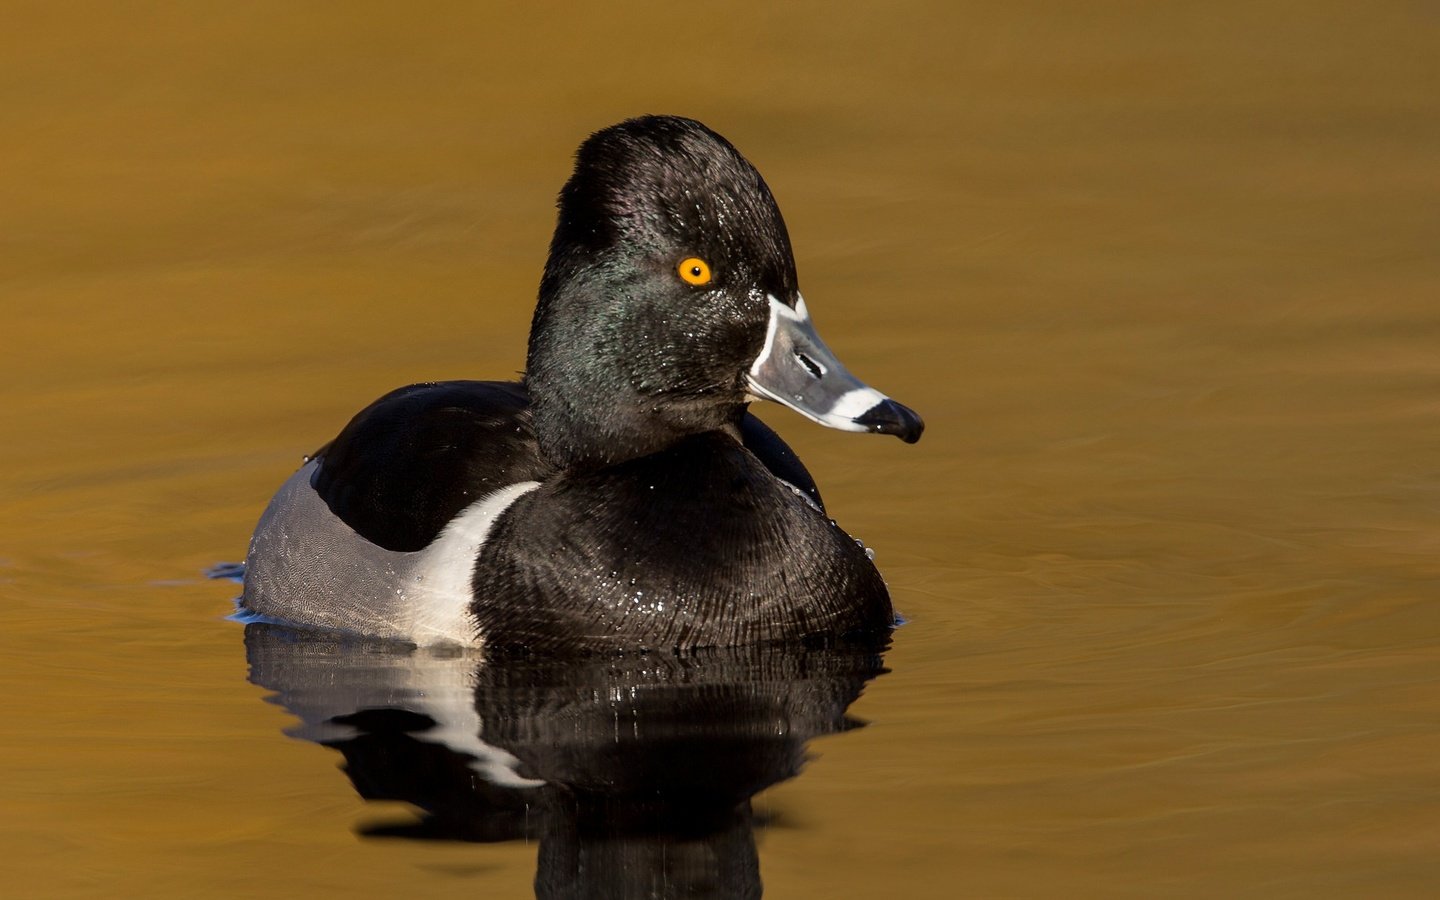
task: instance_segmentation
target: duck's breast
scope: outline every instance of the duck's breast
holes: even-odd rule
[[[565,472],[521,497],[498,523],[479,555],[474,574],[475,615],[479,628],[497,643],[531,648],[665,648],[747,644],[759,641],[882,630],[894,623],[886,587],[863,548],[825,515],[815,503],[728,436],[718,432],[691,437],[660,454],[591,472]]]

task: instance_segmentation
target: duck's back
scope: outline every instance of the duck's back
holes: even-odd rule
[[[316,454],[322,463],[313,486],[328,508],[366,540],[386,550],[413,552],[429,546],[446,526],[475,501],[511,484],[548,479],[554,469],[541,456],[530,421],[528,393],[520,383],[487,381],[452,381],[411,385],[388,393],[357,414],[333,441]]]

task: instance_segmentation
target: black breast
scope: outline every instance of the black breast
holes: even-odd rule
[[[596,471],[562,473],[519,499],[497,523],[476,565],[474,609],[489,646],[539,650],[690,647],[880,632],[892,626],[893,616],[884,583],[860,546],[740,444],[719,432],[693,436],[658,454]]]

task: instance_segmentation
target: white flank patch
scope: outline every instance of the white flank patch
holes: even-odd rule
[[[310,483],[320,465],[313,460],[293,475],[275,496],[256,529],[247,558],[242,608],[266,620],[413,642],[420,645],[453,644],[477,648],[484,642],[470,609],[473,597],[471,582],[476,559],[496,520],[516,499],[538,486],[539,482],[523,482],[507,486],[472,503],[447,525],[428,548],[413,552],[388,551],[363,538],[331,512]]]
[[[449,523],[429,546],[420,552],[404,588],[413,604],[415,616],[411,623],[412,639],[421,644],[456,640],[456,635],[471,635],[470,643],[479,634],[469,607],[473,599],[472,580],[476,558],[496,520],[519,497],[539,486],[538,480],[512,484],[474,502]]]

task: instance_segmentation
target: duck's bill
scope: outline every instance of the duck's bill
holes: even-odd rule
[[[842,430],[896,435],[909,444],[918,441],[924,427],[922,419],[913,411],[863,383],[848,372],[817,334],[801,298],[792,309],[772,296],[770,300],[771,312],[765,345],[748,372],[748,386],[753,395],[780,403],[823,425]]]

